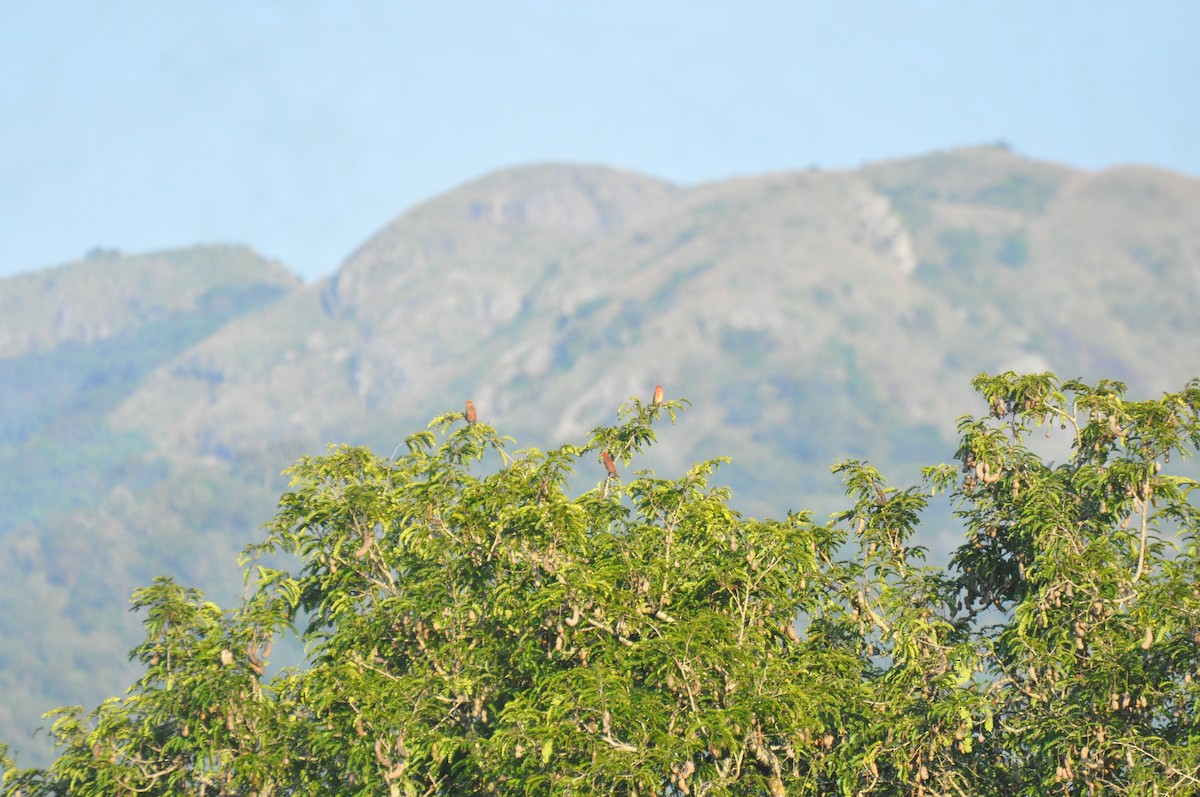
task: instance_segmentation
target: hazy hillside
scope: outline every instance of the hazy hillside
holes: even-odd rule
[[[1026,160],[1001,149],[972,149],[839,172],[779,173],[686,188],[611,169],[562,165],[527,167],[490,175],[409,211],[360,247],[329,281],[307,286],[241,249],[200,249],[143,258],[105,258],[0,282],[0,426],[6,483],[32,485],[0,494],[0,588],[8,611],[0,625],[0,694],[18,695],[0,703],[0,738],[16,738],[43,708],[69,701],[91,702],[116,688],[136,619],[119,614],[130,589],[163,572],[229,601],[240,593],[233,555],[269,516],[287,463],[332,441],[367,442],[387,452],[434,414],[473,398],[483,418],[526,445],[553,446],[613,418],[616,406],[631,394],[648,395],[656,381],[696,403],[649,463],[670,474],[697,457],[734,456],[724,475],[747,514],[833,507],[838,489],[827,467],[844,456],[867,457],[899,480],[913,479],[918,466],[951,457],[955,415],[973,408],[968,379],[979,371],[1051,369],[1064,376],[1125,378],[1137,394],[1178,388],[1199,372],[1200,227],[1200,181],[1135,166],[1094,174]]]
[[[0,481],[0,600],[5,609],[0,615],[0,738],[19,740],[51,702],[91,700],[116,688],[125,673],[125,655],[139,620],[123,612],[131,583],[165,572],[206,571],[214,551],[233,552],[246,526],[245,512],[235,512],[214,525],[209,518],[226,510],[216,494],[192,501],[202,485],[179,482],[168,460],[154,453],[153,437],[114,427],[107,418],[153,371],[239,315],[263,309],[300,285],[295,275],[243,248],[200,247],[176,252],[127,257],[109,253],[53,269],[0,281]],[[217,532],[219,544],[196,558],[190,553],[207,532]]]

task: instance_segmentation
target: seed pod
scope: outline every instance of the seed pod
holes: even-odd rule
[[[1153,633],[1150,627],[1147,627],[1144,638],[1141,644],[1141,650],[1149,650],[1152,645],[1154,640]]]

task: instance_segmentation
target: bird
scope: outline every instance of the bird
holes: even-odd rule
[[[601,453],[601,458],[611,478],[617,478],[617,472],[614,460],[610,453],[606,451]]]
[[[662,385],[658,383],[655,387],[653,395],[652,404],[655,406],[661,405],[664,397],[664,391]]]
[[[476,421],[477,416],[475,406],[471,400],[467,400],[465,406],[464,416],[468,424],[469,425],[473,425]]]

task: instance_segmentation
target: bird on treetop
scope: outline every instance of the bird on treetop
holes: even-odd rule
[[[469,425],[473,425],[476,421],[477,416],[475,406],[471,400],[467,400],[465,406],[464,416],[468,424]]]
[[[617,478],[617,472],[614,460],[609,452],[606,451],[601,453],[601,458],[611,478]]]
[[[664,391],[662,385],[659,384],[655,386],[652,403],[655,406],[661,405],[664,397]]]

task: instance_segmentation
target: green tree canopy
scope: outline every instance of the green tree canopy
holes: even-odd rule
[[[924,486],[896,490],[864,461],[838,464],[850,507],[824,524],[802,511],[778,520],[742,517],[711,479],[721,460],[703,461],[673,480],[629,469],[655,440],[654,423],[675,418],[686,402],[629,401],[615,426],[595,429],[585,444],[510,453],[509,440],[458,412],[437,417],[398,457],[345,446],[297,462],[266,539],[246,551],[247,600],[228,610],[165,578],[135,593],[134,605],[145,613],[146,640],[133,652],[145,671],[128,693],[86,713],[78,707],[51,711],[57,758],[44,770],[19,769],[0,746],[4,795],[192,794],[197,795],[1007,795],[1176,794],[1197,792],[1200,775],[1196,672],[1200,659],[1200,592],[1193,481],[1169,471],[1200,444],[1200,381],[1158,400],[1130,401],[1119,383],[1086,384],[1008,373],[975,379],[990,413],[961,419],[956,463],[927,468]],[[913,539],[930,494],[949,492],[966,533],[948,568],[928,566]],[[267,675],[272,644],[294,630],[306,646],[303,665]],[[595,488],[572,495],[571,475],[598,479]],[[1064,440],[1061,465],[1043,453]],[[266,567],[283,554],[293,569]]]

